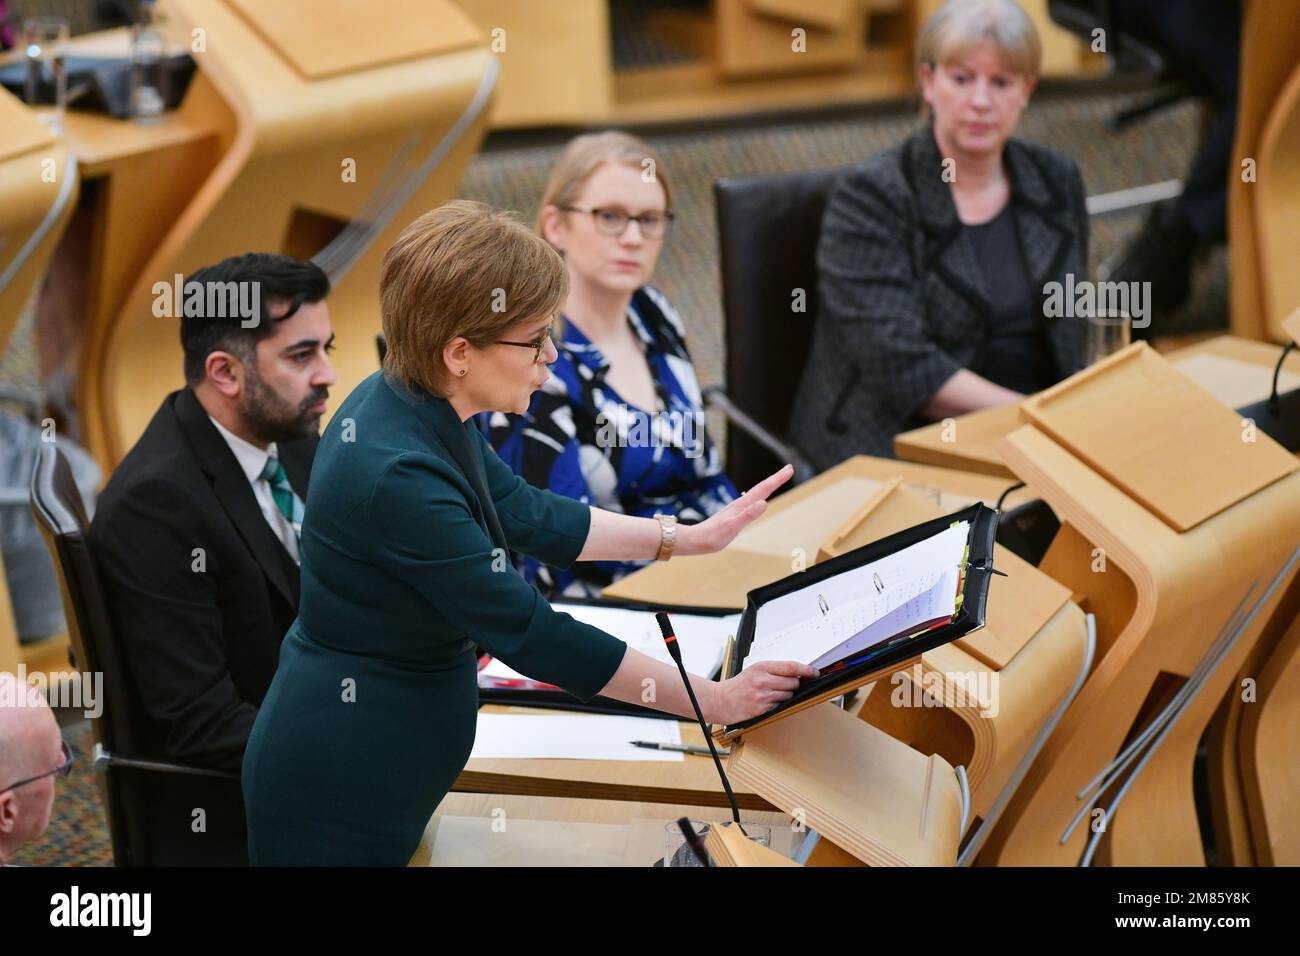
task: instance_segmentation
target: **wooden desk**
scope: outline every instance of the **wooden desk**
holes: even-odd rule
[[[721,808],[729,806],[712,759],[688,755],[680,762],[547,759],[471,759],[453,787],[456,793],[490,793],[526,796],[574,798],[657,803],[684,803],[699,807]],[[738,806],[746,810],[772,811],[776,808],[762,798],[742,788],[734,788]],[[490,705],[482,709],[482,713],[510,713],[534,715],[559,714],[563,711]],[[703,735],[694,721],[681,721],[682,743],[705,746]]]
[[[665,847],[665,828],[684,815],[695,821],[719,823],[729,820],[729,814],[716,808],[682,804],[569,799],[495,794],[448,793],[431,819],[410,866],[649,866],[662,859]],[[772,850],[788,858],[805,837],[790,816],[779,812],[744,811],[742,822],[769,827]]]
[[[1018,404],[976,411],[953,419],[949,423],[939,422],[898,435],[894,443],[895,452],[901,459],[1016,480],[1014,474],[1002,459],[998,443],[1019,426]],[[1166,353],[1165,357],[1184,374],[1232,409],[1264,399],[1270,392],[1272,371],[1280,354],[1280,347],[1267,343],[1227,335]],[[1300,386],[1300,353],[1288,357],[1283,369],[1281,392]]]
[[[923,754],[940,756],[953,766],[965,765],[971,788],[971,819],[984,816],[995,804],[1033,740],[1080,671],[1086,630],[1081,610],[1069,602],[1070,592],[1001,548],[996,562],[1012,575],[994,582],[985,629],[925,654],[915,670],[922,684],[941,687],[940,698],[953,706],[895,705],[899,676],[918,684],[918,679],[902,673],[865,689],[855,714],[868,724]],[[654,602],[743,607],[748,590],[792,573],[800,560],[811,566],[823,544],[836,537],[845,550],[914,523],[918,518],[951,512],[977,499],[992,504],[1009,485],[1004,479],[859,455],[774,500],[768,512],[721,553],[648,566],[605,590],[605,595]],[[947,696],[957,681],[982,673],[1000,687],[1000,710],[991,713],[963,695]],[[851,532],[844,527],[879,490],[885,497]],[[896,492],[886,494],[893,475],[903,479]],[[884,860],[858,847],[854,852],[862,859]],[[1016,493],[1021,499],[1035,494],[1026,488]]]
[[[766,514],[739,535],[728,549],[718,554],[679,558],[648,566],[604,589],[604,596],[642,601],[665,601],[685,605],[743,608],[749,590],[792,573],[800,560],[808,567],[815,562],[819,546],[883,483],[893,476],[902,476],[905,487],[933,501],[946,514],[978,500],[992,505],[1014,479],[1009,480],[867,456],[856,456],[772,500]],[[1009,505],[1034,497],[1032,492],[1023,489],[1008,497]],[[841,486],[828,496],[827,491],[836,485]]]
[[[1085,851],[1112,865],[1205,865],[1191,778],[1200,738],[1258,642],[1265,642],[1286,599],[1285,583],[1236,634],[1235,643],[1217,644],[1219,631],[1233,616],[1233,605],[1250,591],[1255,601],[1294,548],[1300,523],[1300,477],[1291,458],[1264,436],[1256,443],[1236,441],[1238,423],[1203,392],[1160,384],[1178,378],[1162,359],[1137,345],[1037,397],[1025,420],[1002,444],[1011,465],[1038,489],[1065,522],[1040,567],[1074,592],[1097,617],[1097,665],[1015,796],[986,849],[988,859],[1002,865],[1077,864]],[[1157,386],[1173,393],[1185,420],[1219,428],[1221,433],[1151,454],[1149,435],[1169,435],[1169,407],[1147,398]],[[1148,750],[1129,750],[1132,761],[1115,764],[1116,756],[1174,700],[1177,719],[1163,726]],[[1201,471],[1218,483],[1197,489],[1197,509],[1189,512],[1184,475]],[[1218,469],[1208,472],[1199,456],[1215,442]],[[1096,810],[1106,825],[1094,832],[1085,817]],[[1289,473],[1270,482],[1267,476],[1290,462]],[[1167,484],[1153,497],[1152,486],[1163,477]]]

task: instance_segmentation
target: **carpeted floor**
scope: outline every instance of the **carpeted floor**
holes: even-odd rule
[[[687,323],[689,341],[704,384],[722,381],[722,330],[712,186],[716,178],[856,162],[902,138],[916,121],[911,105],[890,109],[782,119],[727,128],[649,131],[645,135],[662,154],[679,218],[663,253],[655,282],[672,298]],[[1118,136],[1103,129],[1102,121],[1132,97],[1120,93],[1084,90],[1040,94],[1020,127],[1022,137],[1062,149],[1079,161],[1090,194],[1181,177],[1189,161],[1199,126],[1199,109],[1186,103]],[[39,844],[26,848],[15,862],[34,864],[103,864],[112,862],[97,785],[89,763],[89,729],[83,722],[68,729],[82,756],[70,777],[61,782],[51,829]],[[544,179],[565,137],[494,137],[466,173],[460,195],[519,210],[531,222]],[[1161,334],[1220,328],[1226,326],[1226,256],[1221,249],[1199,268],[1191,304],[1175,320],[1159,329]],[[35,387],[35,365],[29,321],[17,330],[6,353],[0,357],[0,383]],[[1093,266],[1112,252],[1140,225],[1141,213],[1094,219]]]
[[[63,729],[65,737],[76,753],[74,765],[68,776],[57,781],[55,803],[50,825],[44,838],[20,849],[11,862],[18,865],[34,866],[93,865],[112,865],[112,853],[98,776],[91,764],[93,746],[90,724],[78,714]],[[65,715],[59,714],[63,724]]]

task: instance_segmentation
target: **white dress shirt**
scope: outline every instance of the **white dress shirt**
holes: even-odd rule
[[[269,481],[261,477],[268,459],[273,456],[278,457],[276,444],[271,442],[266,449],[261,449],[232,433],[209,415],[211,421],[230,448],[248,480],[264,516],[273,531],[296,563],[300,563],[297,535],[291,524],[280,511],[274,500]]]

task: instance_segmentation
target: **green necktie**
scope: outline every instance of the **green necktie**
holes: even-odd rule
[[[275,456],[268,457],[260,477],[267,481],[271,488],[272,498],[280,512],[290,524],[296,536],[300,533],[304,507],[300,498],[294,493],[282,464]]]

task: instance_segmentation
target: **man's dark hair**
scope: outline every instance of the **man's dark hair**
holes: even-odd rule
[[[275,323],[291,317],[304,302],[315,303],[324,299],[330,291],[330,279],[317,265],[280,254],[262,253],[246,253],[197,270],[184,280],[184,289],[194,282],[205,288],[238,288],[230,283],[257,283],[261,314],[256,325],[244,327],[240,316],[227,309],[216,310],[227,314],[208,314],[209,297],[205,294],[201,315],[189,315],[179,302],[175,307],[181,316],[181,342],[184,354],[184,375],[188,384],[194,385],[204,380],[206,357],[214,351],[228,351],[249,364],[254,360],[257,342],[273,334]],[[288,312],[274,320],[269,317],[270,303],[289,301]]]

